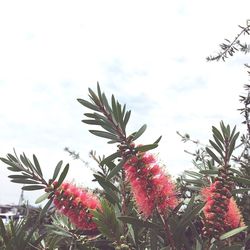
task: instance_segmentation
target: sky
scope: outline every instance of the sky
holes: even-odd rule
[[[241,124],[242,118],[237,110],[240,106],[239,95],[244,94],[243,85],[249,82],[244,63],[248,62],[248,55],[237,54],[225,62],[206,62],[206,57],[217,52],[220,44],[225,38],[233,39],[240,30],[237,25],[244,26],[249,18],[250,2],[246,0],[232,1],[225,0],[217,1],[213,0],[145,1],[94,1],[10,1],[0,1],[0,154],[2,158],[8,153],[13,153],[13,147],[19,154],[25,152],[30,158],[34,153],[39,160],[46,178],[50,178],[58,161],[71,164],[67,180],[89,187],[94,187],[92,172],[80,161],[72,159],[63,149],[67,147],[80,153],[81,158],[97,170],[95,162],[89,156],[90,150],[96,150],[98,155],[108,155],[116,151],[116,146],[107,144],[105,140],[91,135],[88,131],[91,127],[81,122],[84,113],[89,112],[75,100],[78,98],[87,99],[89,86],[95,91],[97,80],[108,98],[113,93],[121,103],[126,103],[132,113],[127,132],[133,132],[140,128],[143,124],[147,124],[147,130],[137,143],[150,144],[161,135],[163,136],[158,148],[153,151],[172,176],[176,176],[185,170],[192,168],[192,158],[184,150],[195,150],[197,146],[190,144],[183,144],[176,131],[188,134],[206,144],[211,136],[211,126],[218,126],[221,120],[232,125],[236,124],[239,130],[244,129]],[[10,182],[7,176],[13,173],[5,169],[6,165],[0,162],[0,204],[17,203],[21,192],[21,186]],[[32,204],[42,192],[25,192],[24,196]]]

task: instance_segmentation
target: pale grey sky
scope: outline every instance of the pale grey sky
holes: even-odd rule
[[[83,159],[96,166],[88,157],[88,152],[93,148],[100,154],[109,154],[115,150],[115,146],[107,145],[105,141],[88,133],[89,126],[80,122],[87,110],[77,102],[76,98],[87,98],[87,87],[95,89],[97,80],[108,97],[114,95],[132,110],[132,115],[128,130],[133,132],[145,123],[149,126],[140,143],[151,143],[160,135],[164,136],[158,148],[154,151],[167,166],[169,172],[174,175],[192,166],[191,159],[183,150],[193,148],[181,143],[176,131],[188,132],[193,137],[207,142],[211,135],[210,129],[212,125],[218,125],[220,120],[240,126],[241,118],[237,110],[239,106],[238,97],[243,91],[243,84],[248,83],[247,75],[243,65],[248,60],[247,56],[239,54],[225,63],[207,63],[205,58],[216,51],[224,38],[232,39],[239,30],[237,25],[244,25],[249,16],[250,2],[241,0],[237,1],[191,1],[94,1],[0,1],[0,152],[3,157],[14,148],[20,153],[24,152],[31,157],[34,152],[40,161],[46,176],[50,177],[57,162],[62,159],[71,166],[68,178],[86,186],[92,185],[90,172],[79,162],[72,160],[62,149],[67,146],[79,152]],[[21,188],[18,184],[10,183],[7,177],[10,173],[4,164],[0,163],[0,203],[17,203]],[[25,192],[25,196],[33,203],[38,194]]]

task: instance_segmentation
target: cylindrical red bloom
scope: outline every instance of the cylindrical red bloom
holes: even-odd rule
[[[232,229],[239,227],[245,226],[245,224],[241,213],[233,197],[231,197],[229,201],[228,210],[226,218],[226,223],[230,225]]]
[[[93,217],[89,210],[92,209],[96,209],[101,207],[100,203],[97,197],[96,197],[91,193],[70,183],[63,183],[57,190],[55,193],[54,202],[55,207],[63,214],[69,218],[72,223],[76,225],[77,228],[85,230],[89,230],[96,229],[96,225],[91,218]]]
[[[130,184],[132,192],[134,196],[138,208],[146,218],[152,215],[154,209],[156,208],[160,213],[165,214],[168,209],[173,209],[177,204],[177,200],[176,196],[175,187],[171,180],[169,176],[166,175],[156,162],[155,157],[150,154],[141,154],[137,156],[134,156],[126,162],[125,167],[126,177]]]
[[[205,226],[208,231],[211,231],[210,234],[215,233],[214,231],[208,230],[215,227],[217,230],[216,234],[214,236],[218,237],[221,234],[232,229],[245,225],[240,211],[238,208],[236,203],[234,199],[228,195],[231,191],[224,187],[223,186],[223,182],[216,181],[210,185],[210,187],[203,188],[201,191],[203,198],[206,203],[203,210],[205,217]],[[219,225],[215,226],[216,222]]]

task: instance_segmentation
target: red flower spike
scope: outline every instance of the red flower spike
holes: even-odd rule
[[[99,200],[92,194],[83,189],[79,188],[72,184],[68,183],[63,183],[59,188],[59,192],[55,192],[55,197],[53,201],[56,208],[63,214],[69,218],[72,223],[76,225],[77,228],[85,230],[89,230],[96,229],[96,224],[92,221],[92,217],[93,217],[91,213],[87,212],[90,209],[96,209],[101,207]]]
[[[152,215],[154,209],[158,209],[161,214],[165,214],[168,209],[173,209],[177,205],[177,201],[175,189],[174,185],[170,179],[156,163],[156,159],[153,155],[141,153],[137,156],[135,156],[128,160],[124,166],[127,180],[130,182],[131,188],[138,208],[143,214],[146,218]]]
[[[208,229],[213,227],[217,229],[219,234],[223,233],[229,230],[245,225],[240,211],[234,199],[229,195],[225,196],[224,194],[231,194],[230,190],[225,187],[223,187],[223,183],[219,181],[216,181],[209,187],[202,189],[201,192],[203,198],[206,203],[203,209],[204,214],[206,219],[205,220],[205,224],[207,225]]]
[[[243,218],[239,209],[233,197],[231,197],[229,201],[228,210],[227,214],[226,219],[227,224],[233,229],[239,227],[245,226],[245,224]]]

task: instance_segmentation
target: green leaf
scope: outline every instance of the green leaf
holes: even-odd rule
[[[76,100],[84,106],[88,108],[99,112],[100,111],[99,107],[98,107],[95,105],[85,100],[81,99],[78,99]]]
[[[162,136],[161,136],[152,144],[158,144],[162,138]]]
[[[118,172],[122,169],[123,165],[127,160],[128,159],[123,159],[116,165],[117,166],[113,168],[110,172],[106,178],[108,180],[109,180],[117,174],[118,174]]]
[[[124,131],[123,117],[122,114],[121,105],[117,100],[117,110],[118,122],[123,131]]]
[[[114,95],[112,95],[111,100],[112,108],[112,112],[116,121],[118,122],[118,111],[115,98]]]
[[[187,175],[197,179],[198,178],[199,179],[203,178],[203,175],[199,173],[192,171],[186,170],[185,169],[184,174],[188,174]]]
[[[210,143],[215,150],[223,157],[224,156],[222,151],[218,145],[214,142],[211,140],[209,140]]]
[[[50,199],[43,208],[39,215],[39,221],[42,217],[43,219],[43,217],[46,213],[53,201],[53,197],[51,198]]]
[[[38,198],[37,199],[35,202],[35,204],[36,204],[40,203],[46,199],[47,199],[50,194],[51,193],[45,193]]]
[[[116,213],[114,207],[114,206],[106,201],[107,200],[102,200],[101,203],[102,210],[93,210],[89,211],[94,215],[93,219],[97,225],[100,232],[112,241],[119,241],[121,236],[123,232],[121,224],[119,220],[117,220]]]
[[[142,135],[145,131],[147,127],[147,126],[145,123],[135,134],[133,137],[133,141],[134,141]]]
[[[102,137],[104,138],[113,140],[118,142],[121,140],[114,134],[103,131],[93,130],[89,130],[89,132],[97,136]]]
[[[102,94],[98,81],[97,83],[97,90],[99,99],[102,103]]]
[[[63,170],[58,180],[58,186],[60,186],[63,182],[68,172],[69,168],[69,164],[67,164]]]
[[[222,235],[221,235],[219,239],[222,240],[224,240],[237,234],[241,232],[246,230],[248,227],[249,226],[242,226],[244,227],[240,227],[232,230]]]
[[[246,185],[250,185],[250,179],[249,179],[238,177],[233,176],[232,179],[242,184]]]
[[[174,235],[181,235],[185,230],[188,224],[200,213],[204,206],[204,203],[200,203],[200,204],[193,206],[192,207],[189,203],[188,207],[183,215],[181,219],[178,223],[173,234]],[[188,209],[189,208],[191,209]]]
[[[235,148],[236,141],[240,133],[238,131],[232,139],[229,146],[229,151],[228,156],[231,157],[232,153]]]
[[[26,170],[21,166],[20,165],[20,164],[12,162],[4,158],[0,158],[1,161],[10,166],[14,169],[16,169],[11,171],[18,171],[19,168],[19,172],[20,171]]]
[[[213,137],[216,143],[220,148],[223,152],[224,150],[224,148],[219,139],[213,134]]]
[[[8,239],[5,227],[3,222],[1,218],[0,219],[0,235],[3,239],[6,246],[8,245],[8,243],[9,239]]]
[[[131,111],[130,110],[126,112],[123,123],[124,123],[125,128],[126,127],[131,115]]]
[[[82,122],[90,125],[99,125],[103,124],[103,122],[99,120],[98,120],[84,119],[86,120],[82,120]]]
[[[159,144],[149,144],[147,145],[139,146],[134,149],[138,152],[143,152],[151,150],[159,146],[157,145]]]
[[[33,153],[33,159],[35,166],[36,169],[38,174],[39,174],[40,177],[43,177],[42,171],[39,163],[37,158]]]
[[[100,104],[99,98],[97,96],[91,88],[88,88],[90,95],[89,94],[90,97],[97,106],[101,105]]]
[[[207,153],[211,156],[213,160],[217,162],[219,164],[221,164],[221,162],[218,157],[214,154],[212,150],[211,151],[208,147],[204,148],[206,149]]]
[[[199,192],[201,188],[202,187],[193,186],[187,185],[186,188],[190,190]]]
[[[234,173],[240,176],[244,176],[241,174],[243,173],[231,167],[230,170]]]
[[[63,163],[63,161],[59,161],[56,167],[55,168],[52,179],[53,179],[53,181],[56,179],[60,171],[61,167]]]
[[[113,113],[111,108],[106,97],[104,93],[102,95],[103,104],[108,112],[112,115],[113,118]]]
[[[215,137],[219,139],[217,140],[220,140],[224,145],[224,139],[222,135],[218,129],[216,127],[212,126],[212,131]]]
[[[241,245],[243,244],[234,244],[230,246],[226,246],[222,248],[220,249],[222,250],[244,250],[243,246]]]
[[[23,184],[40,184],[40,182],[26,179],[20,178],[22,179],[12,179],[11,182]]]
[[[233,196],[235,194],[249,192],[250,190],[250,188],[241,188],[237,189],[233,189],[232,192]]]
[[[201,170],[199,171],[201,174],[210,175],[216,175],[220,172],[217,170]]]
[[[234,126],[233,131],[231,133],[229,141],[232,141],[232,139],[234,136],[236,130],[236,126]]]
[[[134,225],[139,228],[143,227],[152,229],[156,230],[160,230],[163,228],[160,225],[153,223],[149,221],[140,220],[140,219],[130,216],[122,216],[118,217],[118,219],[126,223],[128,223]]]
[[[107,187],[113,190],[114,191],[119,193],[120,192],[119,190],[114,184],[107,180],[103,177],[99,175],[95,174],[94,175],[95,179],[103,186]]]
[[[108,163],[114,160],[119,157],[121,157],[121,152],[119,151],[116,152],[110,155],[101,161],[100,164],[100,165],[104,166],[103,165]]]
[[[201,186],[206,184],[203,180],[195,179],[191,179],[183,178],[183,181],[187,182],[189,184],[193,184]]]
[[[32,171],[36,172],[36,170],[32,163],[30,161],[26,156],[24,152],[23,155],[20,155],[20,158],[24,165]]]
[[[7,169],[14,172],[17,172],[24,171],[18,168],[11,167],[7,167]]]
[[[225,138],[229,139],[229,135],[231,135],[227,132],[231,132],[227,130],[229,129],[225,126],[223,121],[221,121],[220,124],[221,129],[224,139],[227,139]]]
[[[24,186],[23,185],[22,190],[31,191],[35,190],[44,189],[46,188],[46,186],[36,185],[27,185],[29,186]]]
[[[13,155],[8,153],[7,156],[8,159],[13,162],[18,163],[18,161],[14,155],[13,157]]]
[[[7,177],[11,178],[15,178],[19,179],[22,178],[27,179],[28,178],[32,178],[32,176],[28,175],[10,175]]]
[[[106,130],[107,131],[113,134],[116,134],[116,130],[111,126],[113,125],[110,125],[104,122],[101,122],[100,126]]]

